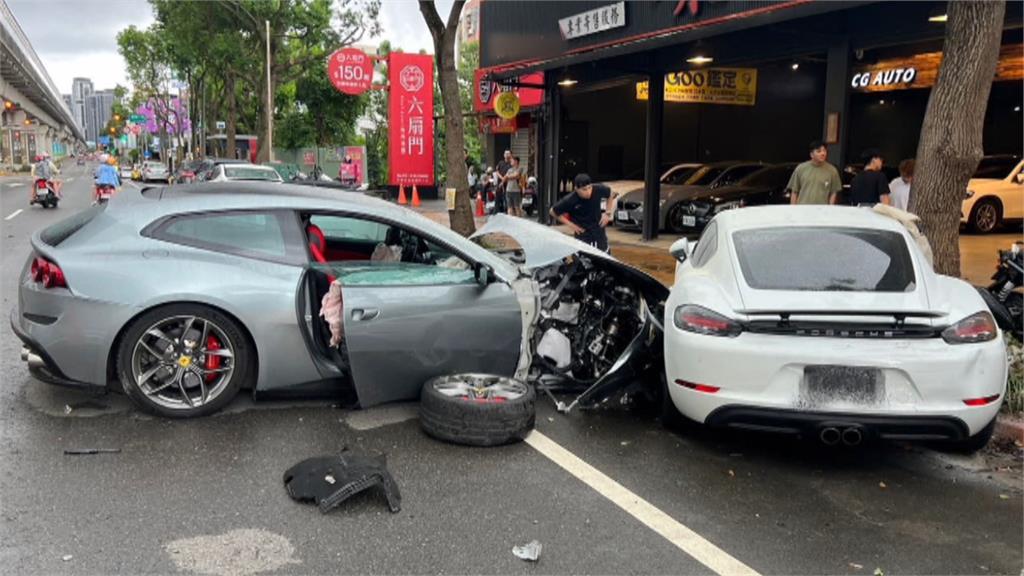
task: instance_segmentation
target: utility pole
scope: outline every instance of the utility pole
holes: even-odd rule
[[[266,114],[267,116],[267,140],[266,144],[268,152],[268,161],[274,162],[273,139],[273,100],[271,76],[270,30],[270,24],[269,20],[265,20],[266,40],[266,52],[267,106]]]

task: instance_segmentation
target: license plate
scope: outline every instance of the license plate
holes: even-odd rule
[[[629,216],[628,211],[624,210],[621,210],[617,211],[617,219],[620,220],[630,220]]]
[[[804,379],[801,388],[801,397],[802,403],[809,406],[846,405],[873,405],[878,403],[882,396],[884,379],[880,369],[868,368],[824,365],[826,366],[809,366],[804,368]]]
[[[696,216],[688,216],[684,215],[682,219],[684,226],[695,227],[696,225]]]
[[[522,202],[523,206],[531,206],[533,203],[533,198],[532,196],[528,196],[524,198]]]

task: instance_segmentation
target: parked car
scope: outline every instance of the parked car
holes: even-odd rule
[[[684,418],[712,426],[796,434],[834,444],[855,445],[868,438],[912,440],[944,440],[967,452],[981,447],[990,439],[1005,389],[1008,362],[1002,334],[977,289],[960,279],[936,274],[912,235],[900,222],[868,208],[841,206],[765,206],[722,212],[710,222],[695,247],[683,238],[671,248],[679,263],[665,314],[665,351],[667,378],[665,416],[668,420]]]
[[[121,165],[119,169],[119,175],[122,181],[126,181],[132,178],[133,171],[131,165]]]
[[[224,182],[148,188],[116,195],[112,200],[36,233],[31,240],[33,251],[22,272],[18,302],[11,316],[12,328],[25,345],[22,356],[37,379],[66,386],[123,389],[141,408],[170,417],[200,416],[221,409],[242,387],[258,391],[353,392],[361,406],[418,398],[426,380],[455,373],[482,372],[508,377],[544,376],[582,391],[573,405],[593,405],[622,390],[647,370],[662,371],[659,322],[667,289],[651,277],[590,246],[534,222],[498,215],[479,231],[474,242],[413,211],[376,198],[289,184]],[[514,245],[495,243],[495,238],[513,238]]]
[[[214,167],[224,164],[251,164],[247,161],[243,160],[220,158],[206,158],[201,161],[195,171],[195,176],[194,181],[201,182],[208,180],[212,176]]]
[[[1018,222],[1024,217],[1024,161],[1020,161],[1003,179],[975,178],[969,181],[962,206],[961,215],[961,223],[966,225],[972,230],[979,233],[989,233],[995,230],[1002,224],[1009,221]]]
[[[256,181],[283,182],[283,180],[277,171],[272,167],[249,164],[228,163],[228,164],[217,164],[205,181],[212,182],[239,181]]]
[[[728,161],[702,165],[691,173],[680,184],[663,183],[660,188],[659,229],[667,230],[674,233],[682,233],[686,231],[681,225],[684,216],[682,203],[707,190],[734,184],[744,177],[764,167],[764,163]],[[615,216],[616,225],[627,229],[632,228],[637,229],[642,226],[644,207],[644,188],[630,190],[619,200]]]
[[[142,166],[141,173],[141,178],[143,182],[162,181],[169,182],[170,178],[170,173],[165,165],[159,161],[145,161]]]
[[[700,232],[720,212],[743,207],[770,204],[787,204],[790,200],[786,188],[797,163],[788,163],[764,167],[744,177],[735,184],[712,189],[707,189],[688,200],[677,204],[678,208],[672,216],[682,219],[672,223],[672,228],[687,233]]]

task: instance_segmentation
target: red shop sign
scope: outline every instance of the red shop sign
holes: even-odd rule
[[[434,169],[433,73],[433,57],[429,55],[409,54],[392,52],[389,56],[388,68],[389,74],[389,184],[394,185],[407,185],[432,186],[435,180]]]
[[[344,48],[334,52],[330,57],[328,64],[328,77],[336,89],[345,94],[354,95],[362,94],[371,88],[373,76],[373,60],[370,56],[355,48]]]
[[[474,87],[473,98],[474,110],[478,112],[494,112],[494,103],[498,94],[505,91],[513,91],[517,93],[522,109],[543,104],[544,90],[536,88],[525,88],[502,86],[492,80],[483,80],[486,70],[478,69],[474,71]],[[512,79],[517,82],[536,85],[544,85],[544,72],[537,72]]]

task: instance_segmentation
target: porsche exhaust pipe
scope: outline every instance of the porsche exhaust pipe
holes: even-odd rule
[[[855,427],[851,427],[844,430],[841,437],[844,444],[851,447],[859,445],[863,439],[863,435],[860,429]]]
[[[822,429],[819,436],[822,443],[829,446],[835,446],[840,442],[842,435],[838,429],[834,427],[827,427]]]

